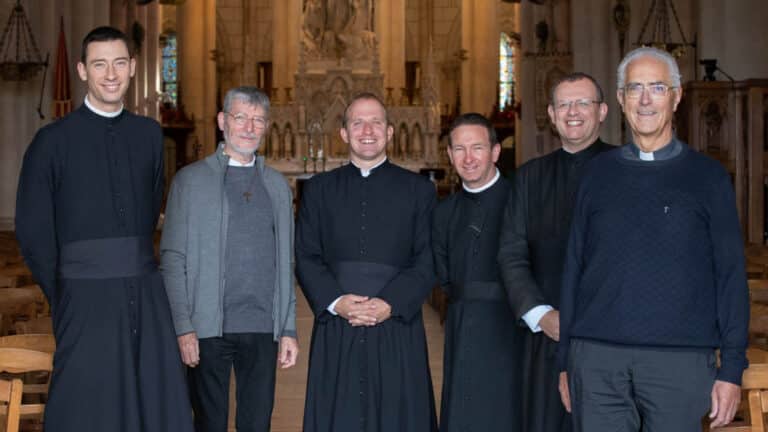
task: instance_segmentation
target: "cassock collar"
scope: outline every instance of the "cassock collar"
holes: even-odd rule
[[[577,153],[570,153],[561,147],[559,155],[561,161],[578,166],[584,164],[602,150],[607,145],[598,137],[595,141],[586,148],[576,152]]]
[[[658,150],[648,153],[641,151],[639,147],[632,141],[631,141],[621,149],[621,157],[625,159],[639,161],[660,161],[672,159],[681,153],[683,149],[683,144],[673,134],[673,136],[669,143]]]
[[[365,178],[369,177],[372,172],[377,168],[383,165],[383,164],[387,162],[388,158],[386,156],[384,159],[375,165],[367,169],[361,168],[356,165],[351,159],[349,163],[359,170],[361,176]]]
[[[575,161],[582,161],[590,159],[593,156],[600,151],[601,148],[605,146],[601,139],[599,138],[587,147],[575,153],[571,153],[567,151],[561,147],[561,152],[567,160]]]
[[[84,99],[84,104],[89,110],[98,115],[102,117],[109,118],[114,118],[118,117],[122,113],[124,109],[124,105],[122,103],[119,110],[114,112],[108,112],[100,110],[96,108],[90,103],[87,94]]]
[[[465,191],[469,193],[474,194],[480,193],[490,188],[497,183],[500,178],[500,173],[497,167],[496,169],[496,173],[492,180],[486,184],[480,187],[476,188],[469,188],[466,184],[462,182],[462,186]]]

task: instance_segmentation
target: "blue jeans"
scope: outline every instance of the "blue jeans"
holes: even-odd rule
[[[203,338],[199,340],[200,360],[198,366],[189,369],[190,392],[195,416],[195,428],[197,432],[227,432],[230,377],[232,366],[235,372],[237,409],[236,414],[236,427],[239,432],[269,432],[274,399],[276,364],[278,344],[274,342],[272,334],[260,333],[226,333],[221,337]]]

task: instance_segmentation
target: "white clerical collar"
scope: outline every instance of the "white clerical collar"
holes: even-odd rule
[[[84,100],[84,104],[92,111],[98,115],[109,118],[114,118],[120,115],[123,109],[123,104],[121,104],[120,109],[114,112],[108,112],[100,110],[94,107],[89,101],[87,94]]]
[[[253,156],[251,160],[247,163],[243,163],[235,159],[230,156],[228,161],[228,165],[230,166],[239,167],[253,167],[255,164],[256,158],[255,154],[251,155]]]
[[[488,189],[494,185],[500,178],[500,173],[497,167],[496,169],[496,173],[493,179],[484,185],[478,188],[469,188],[466,184],[462,182],[463,189],[470,193],[479,193],[484,191]]]
[[[651,161],[655,160],[654,153],[652,152],[645,152],[641,150],[639,150],[638,156],[640,160],[647,161]]]
[[[362,168],[357,165],[354,161],[350,160],[351,163],[360,170],[361,174],[362,177],[366,177],[367,178],[374,169],[380,166],[385,162],[387,161],[387,160],[386,156],[383,160],[373,166],[366,169],[367,168]]]

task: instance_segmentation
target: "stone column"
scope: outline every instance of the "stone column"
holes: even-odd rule
[[[195,130],[190,136],[187,147],[187,160],[193,160],[197,156],[203,156],[212,152],[216,145],[215,139],[217,107],[216,92],[216,65],[213,59],[213,53],[216,47],[216,21],[215,0],[188,1],[177,7],[178,43],[179,61],[178,66],[181,98],[187,113],[194,121]],[[201,146],[199,155],[194,155],[196,143]]]
[[[394,89],[395,100],[399,100],[400,89],[405,87],[405,0],[384,0],[376,2],[375,19],[375,32],[379,41],[379,51],[381,70],[384,76],[384,88],[390,87]]]
[[[461,63],[461,108],[463,112],[474,111],[489,115],[496,100],[499,65],[499,41],[500,35],[497,12],[498,0],[462,0],[462,10],[461,14],[462,24],[462,48],[467,51],[467,60]],[[479,77],[495,77],[492,79],[476,79]]]
[[[604,92],[605,100],[608,105],[608,114],[602,126],[601,133],[602,140],[614,144],[620,144],[621,138],[621,125],[623,118],[616,96],[616,71],[620,58],[620,54],[617,31],[613,23],[612,12],[615,0],[589,0],[582,2],[576,2],[571,13],[572,19],[572,27],[569,31],[572,46],[574,70],[584,72],[593,76],[601,86]],[[633,20],[638,21],[642,20],[646,8],[632,9]],[[627,34],[628,42],[633,42],[637,36],[639,29]],[[627,50],[633,48],[630,43]]]
[[[298,66],[299,35],[301,27],[301,10],[302,4],[300,0],[283,0],[273,2],[273,38],[272,42],[273,82],[272,86],[278,89],[277,95],[273,98],[273,103],[287,102],[284,89],[288,87],[295,88],[294,74]]]

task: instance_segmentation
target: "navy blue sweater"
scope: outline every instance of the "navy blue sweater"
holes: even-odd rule
[[[561,298],[561,342],[559,346],[558,359],[561,370],[566,370],[570,338],[580,338],[619,344],[678,349],[721,348],[722,363],[717,379],[740,384],[742,372],[747,365],[745,354],[749,319],[749,304],[742,239],[730,177],[720,164],[682,144],[682,151],[670,159],[653,161],[630,160],[621,156],[621,148],[596,156],[590,163],[578,193],[565,261]]]

